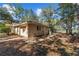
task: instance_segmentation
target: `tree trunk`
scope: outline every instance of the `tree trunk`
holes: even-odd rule
[[[72,20],[70,20],[69,27],[69,34],[72,34]]]
[[[68,34],[68,29],[66,29],[66,33]]]
[[[66,33],[68,34],[72,34],[72,22],[71,21],[67,21],[66,24],[67,29],[66,27]]]
[[[66,33],[68,34],[72,34],[72,22],[69,22],[67,25]]]
[[[51,29],[49,27],[49,35],[51,35]]]
[[[66,20],[66,34],[69,34],[69,29],[68,26],[69,28],[68,20]]]
[[[52,29],[51,31],[52,25],[49,21],[49,35],[53,34],[52,33]]]

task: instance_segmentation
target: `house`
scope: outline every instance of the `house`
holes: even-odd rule
[[[12,28],[11,32],[20,36],[22,36],[28,38],[34,37],[47,35],[48,33],[48,26],[44,24],[39,23],[34,21],[28,21],[23,23],[17,24],[12,25],[12,26],[11,30]]]

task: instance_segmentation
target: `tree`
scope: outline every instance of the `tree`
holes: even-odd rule
[[[18,18],[20,22],[23,22],[31,20],[37,20],[37,16],[36,15],[32,9],[28,10],[23,8],[19,3],[19,5],[15,4],[15,10],[14,10],[17,20]]]
[[[0,29],[1,32],[5,32],[5,33],[9,34],[10,30],[10,25],[14,22],[15,22],[13,19],[12,15],[4,8],[0,8],[0,21],[3,20],[2,23],[6,24],[4,25],[6,26],[0,27],[1,31]]]
[[[33,10],[31,9],[29,10],[28,11],[28,20],[31,21],[37,21],[37,17]]]
[[[0,20],[2,20],[6,23],[11,23],[15,21],[13,19],[9,12],[7,12],[4,8],[0,8]]]
[[[16,19],[20,20],[18,21],[21,22],[24,15],[24,9],[20,4],[16,4],[14,5],[10,5],[15,7],[15,9],[13,11],[15,14]]]
[[[77,29],[79,34],[79,4],[75,3],[74,6],[75,4],[76,14],[75,12],[76,16],[75,18],[76,18],[75,22],[76,21],[75,25],[77,25]]]
[[[66,25],[66,33],[68,34],[72,34],[72,23],[74,22],[75,12],[75,5],[71,3],[66,4],[68,3],[63,3],[58,5],[60,5],[61,16],[62,18],[61,19]]]
[[[45,19],[46,19],[47,24],[48,22],[49,30],[49,34],[51,34],[51,26],[52,28],[51,20],[54,12],[53,11],[52,7],[50,6],[48,7],[43,9],[42,11],[42,15],[44,18]]]
[[[28,10],[24,9],[23,17],[20,19],[22,19],[21,22],[25,22],[28,21]]]

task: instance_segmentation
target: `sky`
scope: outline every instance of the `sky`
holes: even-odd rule
[[[59,9],[59,7],[58,3],[19,3],[21,4],[18,3],[19,6],[20,4],[22,8],[23,7],[25,9],[31,9],[35,12],[37,12],[35,13],[39,16],[41,12],[41,9],[44,8],[49,7],[47,6],[51,5],[53,10],[56,10],[58,7]],[[0,6],[3,6],[9,8],[7,9],[11,8],[7,5],[9,4],[2,3],[0,3]],[[17,5],[15,3],[11,3],[14,5]],[[57,15],[59,19],[61,17]],[[56,14],[55,13],[55,15],[56,15]],[[57,18],[57,17],[56,16],[56,18]]]
[[[16,3],[19,4],[24,8],[27,9],[33,9],[34,10],[38,8],[44,8],[50,5],[52,5],[53,10],[54,9],[57,9],[59,7],[58,4],[59,3]],[[6,3],[0,3],[0,7],[1,6]]]
[[[43,8],[45,8],[49,6],[50,5],[52,5],[52,9],[55,10],[59,8],[59,7],[58,3],[26,3],[24,4],[25,3],[21,4],[22,7],[26,9],[31,9],[36,12],[38,16],[40,15],[42,7]],[[60,18],[60,15],[59,17],[56,13],[55,15],[57,16],[53,18]]]
[[[40,8],[44,8],[50,6],[48,5],[52,5],[52,8],[55,9],[59,7],[58,4],[52,3],[53,4],[45,3],[28,3],[24,4],[20,4],[25,8],[30,9],[36,10],[34,9]]]

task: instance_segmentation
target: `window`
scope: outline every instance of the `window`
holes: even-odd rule
[[[37,26],[37,30],[40,31],[41,30],[41,26]]]
[[[24,33],[25,29],[25,28],[22,28]]]

